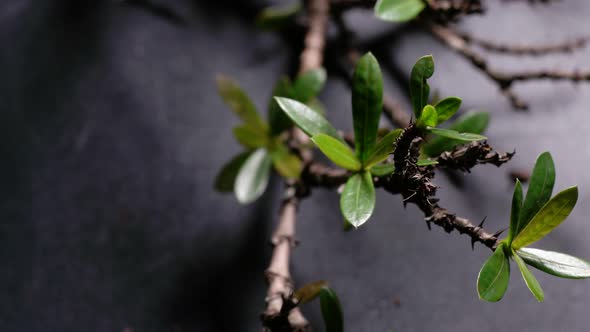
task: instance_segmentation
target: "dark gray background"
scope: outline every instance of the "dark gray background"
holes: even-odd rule
[[[216,171],[240,149],[229,134],[237,121],[217,97],[213,82],[214,73],[223,72],[235,77],[264,112],[274,80],[293,67],[292,51],[299,43],[255,30],[250,19],[257,5],[246,1],[160,1],[182,17],[183,24],[176,24],[137,7],[105,1],[3,0],[0,4],[0,76],[2,172],[0,190],[0,331],[151,331],[258,331],[265,290],[263,275],[271,251],[266,242],[272,229],[281,187],[277,180],[258,203],[240,207],[232,196],[210,191]],[[507,297],[499,305],[479,301],[475,289],[476,276],[489,251],[479,246],[472,252],[467,238],[435,229],[429,233],[417,208],[403,209],[399,198],[379,192],[376,212],[368,224],[356,232],[342,233],[336,193],[318,190],[301,207],[298,231],[302,244],[294,254],[293,274],[297,284],[327,278],[341,297],[348,331],[493,331],[498,330],[587,331],[590,282],[562,280],[535,272],[546,293],[546,303],[537,304],[514,269]],[[500,150],[518,150],[508,168],[480,167],[465,178],[462,190],[452,186],[444,176],[437,177],[442,204],[475,221],[487,216],[491,230],[507,227],[511,190],[506,169],[532,166],[537,154],[550,149],[557,163],[557,189],[578,183],[582,197],[568,222],[538,246],[590,258],[589,189],[586,163],[590,155],[589,115],[590,86],[543,82],[517,85],[517,92],[532,104],[530,113],[514,113],[495,85],[424,33],[410,30],[402,38],[381,45],[376,52],[384,65],[406,73],[417,57],[433,52],[438,67],[432,85],[444,95],[461,95],[467,107],[492,111],[489,141]],[[566,0],[549,7],[491,1],[488,16],[471,18],[461,24],[464,30],[496,40],[534,44],[560,41],[590,34],[590,1]],[[517,70],[536,68],[590,69],[589,47],[573,55],[559,55],[535,59],[493,56],[493,67]],[[321,96],[332,120],[344,129],[351,129],[349,93],[343,80],[331,79]],[[390,29],[390,25],[375,22],[367,11],[348,14],[347,19],[363,39]],[[315,304],[305,312],[321,331],[319,311]],[[388,74],[387,91],[401,98],[400,87]]]

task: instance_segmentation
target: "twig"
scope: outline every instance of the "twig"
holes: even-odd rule
[[[450,151],[446,151],[436,158],[439,167],[443,167],[451,169],[456,169],[465,172],[470,172],[471,168],[478,164],[492,164],[498,167],[507,162],[513,157],[514,153],[500,153],[494,150],[485,142],[472,142],[465,145],[459,145]]]
[[[484,49],[491,52],[508,54],[513,55],[518,55],[541,56],[556,53],[570,53],[577,49],[585,47],[589,41],[588,37],[581,38],[556,44],[535,46],[521,45],[513,45],[503,44],[482,39],[475,37],[470,34],[463,32],[458,32],[456,33],[468,43],[479,46]]]

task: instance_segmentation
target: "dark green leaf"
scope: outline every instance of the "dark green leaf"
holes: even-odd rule
[[[314,136],[318,134],[325,134],[333,137],[342,140],[336,129],[329,123],[327,119],[309,107],[302,103],[291,99],[280,97],[275,97],[279,105],[297,126],[309,136]]]
[[[540,270],[558,277],[576,279],[590,278],[590,263],[582,259],[558,252],[548,251],[531,248],[523,248],[518,250],[517,249],[517,254],[528,264]]]
[[[382,110],[382,75],[377,60],[371,53],[367,53],[358,61],[353,76],[352,93],[353,122],[355,137],[355,147],[357,155],[362,163],[366,161],[376,141],[378,126]]]
[[[271,151],[271,155],[273,163],[275,169],[281,176],[294,179],[298,178],[301,172],[302,168],[302,163],[300,159],[295,155],[289,152],[289,151],[284,145],[280,145]]]
[[[350,177],[347,182],[341,195],[340,202],[341,211],[343,215],[353,226],[357,228],[366,222],[370,217],[373,211],[375,204],[375,192],[371,174],[368,172],[363,172],[361,173],[357,173]]]
[[[334,163],[339,166],[352,171],[357,171],[361,169],[361,163],[350,148],[345,144],[338,140],[330,136],[323,134],[318,134],[310,138],[322,152]]]
[[[432,55],[428,55],[420,58],[412,68],[410,80],[410,95],[416,120],[420,118],[422,110],[427,103],[430,91],[430,88],[426,80],[434,74],[434,60]]]
[[[516,178],[516,182],[513,195],[512,202],[510,220],[510,226],[507,242],[510,246],[514,237],[517,233],[519,217],[523,202],[523,193],[522,186],[519,180]]]
[[[439,128],[427,127],[430,132],[436,135],[456,140],[465,141],[478,141],[487,139],[487,137],[480,135],[471,133],[461,132],[455,131],[455,130]]]
[[[258,15],[256,19],[256,24],[259,28],[268,30],[272,30],[277,29],[283,26],[292,18],[302,9],[302,5],[301,1],[293,1],[293,3],[267,7],[261,11]]]
[[[260,148],[250,155],[241,168],[235,180],[234,191],[237,199],[240,203],[245,204],[253,202],[263,194],[267,186],[269,178],[272,161],[265,149]]]
[[[513,251],[512,257],[516,262],[523,278],[527,286],[531,292],[540,303],[544,300],[544,293],[540,285],[537,280],[527,267],[525,263],[520,256],[519,256]]]
[[[386,176],[394,172],[396,167],[392,164],[378,164],[371,167],[371,174],[374,176],[379,177]]]
[[[242,125],[233,128],[233,132],[234,136],[239,143],[243,146],[247,148],[254,148],[263,147],[268,144],[268,137],[265,132],[260,131],[260,130],[247,125]]]
[[[394,145],[397,139],[403,131],[402,129],[396,129],[391,131],[382,138],[374,147],[370,152],[368,157],[364,165],[365,169],[371,168],[372,166],[381,162],[385,160],[393,151],[395,147]]]
[[[416,164],[418,166],[427,166],[434,165],[438,164],[438,161],[429,159],[419,159]]]
[[[254,105],[250,99],[234,80],[223,75],[218,75],[216,78],[217,87],[220,95],[224,101],[239,118],[247,125],[265,133],[268,129],[266,124],[259,115]]]
[[[477,134],[481,134],[487,128],[489,121],[489,113],[483,112],[469,112],[457,119],[449,128],[449,129],[461,132],[467,132]],[[465,143],[463,141],[451,139],[446,137],[439,136],[431,139],[423,145],[424,153],[432,157],[439,156],[442,152],[452,150],[457,145]]]
[[[301,305],[311,301],[317,297],[325,286],[327,286],[327,282],[323,280],[315,281],[316,282],[309,283],[303,286],[294,292],[293,297],[297,300],[297,304]]]
[[[487,259],[479,273],[477,283],[478,294],[481,299],[491,302],[496,302],[501,300],[507,289],[510,276],[510,265],[508,257],[506,257],[504,250],[504,244],[500,244],[493,254]]]
[[[426,105],[423,109],[421,115],[421,116],[418,121],[417,126],[420,128],[434,127],[437,125],[438,121],[438,117],[437,112],[434,107],[430,105]]]
[[[237,155],[227,163],[223,166],[221,170],[216,177],[214,187],[217,191],[222,192],[233,192],[235,180],[240,169],[250,154],[250,151],[246,151],[241,153]]]
[[[293,88],[293,98],[301,102],[306,103],[318,95],[324,86],[326,81],[326,72],[324,68],[318,68],[320,69],[311,70],[301,74],[297,77],[294,83]]]
[[[549,233],[566,219],[575,206],[578,196],[578,191],[577,187],[572,187],[562,191],[549,200],[531,220],[525,228],[516,235],[512,243],[513,249],[518,249],[529,245],[539,240]]]
[[[527,192],[519,217],[519,223],[515,233],[515,236],[526,227],[533,217],[549,200],[551,196],[555,180],[555,167],[550,153],[544,152],[538,157],[532,172]]]
[[[284,76],[278,81],[273,89],[272,95],[269,104],[268,121],[269,119],[270,129],[271,135],[275,136],[281,133],[290,127],[291,127],[292,123],[291,119],[285,114],[278,104],[274,97],[291,97],[292,91],[291,83],[288,77]]]
[[[438,115],[438,124],[442,123],[450,118],[457,112],[461,105],[462,101],[459,97],[448,97],[441,100],[435,105],[436,111]]]
[[[343,315],[340,303],[338,298],[335,292],[331,288],[325,287],[320,290],[320,302],[321,310],[325,325],[326,329],[325,328],[326,332],[343,332]]]
[[[404,22],[415,18],[425,7],[424,1],[420,0],[378,0],[374,8],[375,14],[377,17],[383,20],[393,22]]]

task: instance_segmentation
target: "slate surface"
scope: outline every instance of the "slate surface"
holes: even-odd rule
[[[240,149],[229,134],[236,122],[216,95],[212,79],[219,71],[235,76],[261,108],[265,107],[273,82],[294,63],[284,39],[255,30],[248,19],[257,4],[220,0],[213,2],[159,1],[182,17],[183,24],[173,24],[137,7],[122,5],[114,1],[57,1],[5,0],[0,3],[0,79],[2,154],[0,221],[0,331],[258,331],[265,289],[262,274],[271,252],[267,244],[281,191],[278,181],[257,204],[241,208],[233,198],[210,191],[216,170]],[[294,276],[298,284],[322,278],[330,281],[341,297],[348,331],[494,331],[499,330],[586,331],[590,282],[560,280],[536,273],[546,292],[546,304],[535,303],[515,269],[508,294],[501,304],[486,304],[477,299],[474,280],[489,251],[478,246],[472,253],[468,239],[436,229],[429,233],[414,206],[404,210],[397,198],[379,192],[376,212],[370,223],[357,232],[341,233],[336,194],[319,189],[301,208],[298,232],[303,244],[294,253]],[[550,149],[557,163],[557,188],[579,184],[581,200],[566,224],[539,245],[590,258],[589,183],[585,164],[590,158],[587,106],[590,102],[590,85],[538,83],[517,85],[517,92],[532,103],[531,113],[514,113],[494,85],[464,61],[419,31],[410,31],[403,37],[375,50],[386,69],[407,72],[416,57],[433,52],[438,67],[432,85],[443,94],[463,96],[467,107],[490,110],[494,115],[488,135],[492,144],[503,150],[518,150],[511,167],[530,167],[538,153]],[[562,40],[590,34],[590,2],[569,0],[547,7],[491,1],[489,16],[471,18],[461,25],[467,31],[496,40],[533,44]],[[464,177],[464,188],[455,188],[443,175],[436,179],[444,205],[475,221],[487,216],[491,230],[507,227],[511,189],[505,170],[488,165]],[[590,48],[571,55],[559,55],[535,59],[494,56],[492,66],[514,70],[546,67],[589,69]],[[321,96],[339,128],[351,128],[349,94],[343,81],[332,79]],[[367,13],[351,13],[347,18],[364,39],[387,30],[390,26],[367,22]],[[305,310],[316,326],[322,326],[317,305]],[[401,87],[388,74],[387,91],[397,91]]]

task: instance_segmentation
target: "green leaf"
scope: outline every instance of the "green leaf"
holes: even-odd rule
[[[302,163],[300,159],[295,155],[289,152],[289,151],[284,145],[280,145],[271,151],[271,156],[273,164],[275,169],[281,176],[294,179],[298,178],[301,172],[302,168]]]
[[[418,16],[418,15],[425,7],[424,1],[420,0],[378,0],[374,8],[375,14],[377,17],[383,20],[393,22],[404,22],[412,19]]]
[[[256,110],[255,106],[247,95],[239,86],[235,81],[230,78],[223,75],[218,75],[216,78],[217,87],[220,95],[224,101],[239,118],[247,125],[255,129],[265,132],[268,130],[267,125],[262,119]]]
[[[334,163],[339,166],[352,171],[357,171],[361,169],[361,164],[351,149],[347,145],[332,137],[324,134],[318,134],[310,138],[322,152]]]
[[[342,213],[346,220],[350,222],[355,228],[357,228],[366,222],[370,217],[375,206],[375,190],[370,172],[357,173],[350,177],[347,182],[341,195],[340,202],[340,208]]]
[[[327,282],[323,280],[319,280],[305,285],[300,288],[293,293],[293,297],[297,300],[297,304],[299,305],[307,303],[316,298],[320,293],[323,288],[327,286]]]
[[[256,24],[259,28],[267,30],[273,30],[281,27],[298,13],[302,9],[302,5],[301,1],[294,1],[293,3],[267,7],[262,10],[256,17]]]
[[[378,127],[380,118],[382,111],[382,98],[383,92],[382,75],[377,60],[371,53],[367,53],[358,61],[353,75],[352,84],[352,98],[353,122],[355,137],[355,149],[361,163],[365,162],[369,156],[369,154],[376,142]]]
[[[316,98],[312,98],[311,100],[307,102],[307,104],[310,108],[316,112],[321,115],[325,115],[326,114],[325,107],[320,100]]]
[[[457,112],[461,105],[462,101],[459,97],[448,97],[441,100],[435,105],[436,111],[438,115],[438,124],[442,123],[450,118]]]
[[[293,87],[293,98],[301,102],[306,103],[318,95],[324,86],[327,78],[326,72],[324,68],[320,68],[318,69],[310,70],[303,73],[298,76],[295,81]]]
[[[394,145],[396,141],[403,131],[402,129],[396,129],[391,131],[382,138],[374,147],[370,152],[368,157],[364,165],[365,169],[371,168],[372,166],[381,162],[385,160],[393,152],[395,147]]]
[[[323,287],[320,291],[320,302],[321,310],[325,325],[325,332],[343,332],[343,315],[340,303],[338,298],[335,292],[331,289],[327,287]]]
[[[234,188],[234,183],[240,169],[251,153],[250,151],[246,151],[241,153],[237,155],[224,165],[221,170],[218,174],[215,179],[214,186],[215,190],[222,192],[232,192]]]
[[[510,265],[508,257],[506,257],[504,250],[504,244],[500,244],[493,254],[487,259],[479,273],[477,283],[477,287],[479,298],[491,302],[496,302],[501,300],[507,289],[510,276]]]
[[[281,133],[290,127],[291,127],[292,123],[291,119],[285,114],[274,98],[275,96],[282,97],[291,97],[292,93],[292,87],[289,78],[285,76],[280,79],[275,85],[273,89],[271,99],[270,99],[268,108],[269,110],[268,115],[268,119],[270,126],[270,132],[273,137]]]
[[[437,125],[438,121],[438,117],[437,112],[434,107],[430,105],[426,105],[423,109],[421,115],[421,116],[418,121],[417,126],[420,128],[434,127]]]
[[[468,112],[456,120],[449,128],[449,129],[461,132],[467,132],[477,134],[482,134],[487,127],[489,122],[489,113],[483,112]],[[439,136],[433,138],[428,142],[423,145],[423,150],[426,155],[433,157],[440,155],[442,152],[452,150],[456,145],[463,144],[463,141],[451,139],[446,137]]]
[[[429,159],[419,159],[416,164],[418,166],[426,166],[437,165],[438,163],[438,161]]]
[[[392,164],[379,164],[372,166],[370,171],[373,176],[380,177],[386,176],[393,173],[395,170],[395,166]]]
[[[245,204],[253,202],[263,194],[268,184],[272,161],[265,149],[260,148],[250,155],[241,168],[235,180],[234,191],[237,199],[240,203]]]
[[[318,134],[325,134],[343,141],[335,128],[329,123],[327,119],[303,103],[291,99],[280,97],[275,97],[275,98],[279,105],[295,124],[309,136],[314,136]]]
[[[527,286],[531,292],[540,303],[544,300],[544,293],[540,285],[537,280],[527,267],[525,263],[520,256],[519,256],[513,251],[512,257],[516,262],[523,278]]]
[[[247,125],[242,125],[233,128],[233,132],[234,136],[239,143],[243,146],[247,148],[257,148],[266,146],[268,143],[268,138],[265,132],[260,131],[260,130]]]
[[[528,264],[540,270],[558,277],[576,279],[590,278],[590,263],[579,258],[562,253],[531,248],[524,248],[517,250],[517,254]]]
[[[522,186],[519,180],[516,178],[516,182],[513,195],[512,202],[510,220],[510,226],[507,241],[510,246],[514,237],[518,232],[517,230],[518,228],[519,217],[523,202],[523,193]]]
[[[575,206],[578,196],[578,191],[577,187],[572,187],[562,191],[549,200],[531,220],[525,228],[516,235],[512,243],[512,248],[517,249],[527,246],[539,240],[549,233],[566,219]]]
[[[434,74],[434,60],[432,55],[428,55],[420,58],[412,68],[410,80],[410,95],[416,120],[420,118],[422,110],[427,104],[430,91],[430,88],[426,80]]]
[[[519,223],[515,233],[515,236],[526,227],[533,217],[549,200],[551,196],[555,180],[555,165],[549,152],[544,152],[538,157],[532,172],[528,188],[521,212],[519,216]]]
[[[455,131],[455,130],[439,128],[427,127],[427,129],[432,133],[444,137],[462,141],[478,141],[487,139],[487,137],[480,135],[471,133],[461,132]]]

